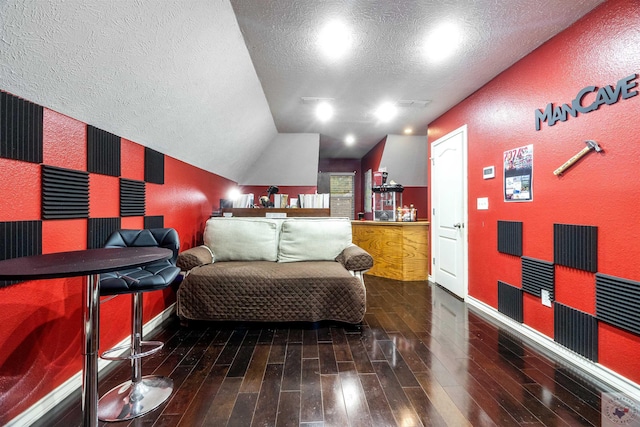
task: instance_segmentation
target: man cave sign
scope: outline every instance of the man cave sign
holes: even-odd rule
[[[536,131],[540,130],[543,122],[547,122],[548,126],[553,126],[559,121],[563,122],[567,120],[569,115],[577,118],[578,113],[585,114],[598,109],[602,105],[613,105],[621,99],[627,99],[632,97],[638,95],[638,90],[633,90],[638,84],[636,80],[639,74],[633,74],[619,80],[614,87],[609,85],[599,88],[595,86],[588,86],[579,91],[575,98],[570,103],[557,106],[550,103],[546,106],[544,110],[537,109],[535,112],[535,123]],[[595,93],[595,98],[592,103],[585,105],[585,99],[590,93]]]

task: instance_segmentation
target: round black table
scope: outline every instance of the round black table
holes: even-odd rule
[[[98,422],[97,410],[98,400],[98,349],[99,327],[99,274],[131,267],[136,267],[167,259],[172,256],[172,250],[155,247],[131,247],[129,248],[106,248],[54,253],[17,258],[0,261],[0,280],[30,280],[82,276],[87,276],[83,292],[83,323],[84,347],[82,352],[84,357],[82,394],[83,425],[94,427]]]

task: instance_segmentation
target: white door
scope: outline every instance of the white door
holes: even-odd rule
[[[431,144],[431,201],[432,211],[431,222],[432,238],[433,280],[437,283],[462,299],[466,297],[468,288],[467,281],[467,181],[467,130],[466,125],[444,136]]]

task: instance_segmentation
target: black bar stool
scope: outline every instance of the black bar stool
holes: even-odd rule
[[[161,290],[172,284],[179,275],[180,269],[175,265],[179,249],[179,238],[176,230],[169,228],[158,228],[139,230],[120,230],[113,233],[104,245],[108,248],[125,247],[161,247],[173,250],[173,256],[169,259],[144,266],[100,275],[100,296],[132,294],[132,317],[130,345],[117,347],[104,352],[101,357],[108,360],[130,360],[132,371],[130,380],[115,387],[98,400],[98,418],[103,421],[122,421],[138,417],[152,411],[168,399],[173,390],[173,380],[163,376],[142,376],[141,367],[141,358],[155,353],[163,348],[163,343],[158,341],[142,341],[142,322],[143,292]]]

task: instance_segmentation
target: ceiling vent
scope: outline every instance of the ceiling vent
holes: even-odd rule
[[[399,107],[412,108],[423,108],[432,101],[428,100],[400,100],[395,104]]]
[[[332,98],[312,97],[301,97],[302,103],[307,104],[311,104],[318,103],[323,101],[328,102],[334,101],[336,99]]]

